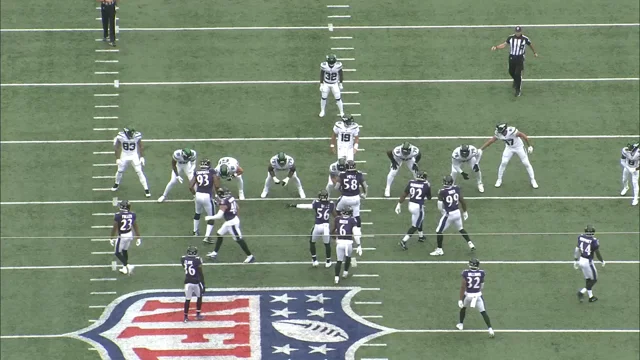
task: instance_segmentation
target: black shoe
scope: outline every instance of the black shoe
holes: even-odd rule
[[[116,44],[114,40],[113,42],[109,42],[108,44],[113,47],[116,47]]]
[[[145,190],[145,197],[149,198],[150,197],[151,197],[150,191],[149,190]]]
[[[580,292],[577,293],[578,300],[582,303],[584,300],[584,294]]]
[[[189,321],[187,316],[185,316],[183,321],[185,322],[185,323]]]
[[[113,191],[117,191],[119,187],[119,184],[114,184],[112,188],[110,189]]]
[[[521,95],[521,90],[516,90],[515,95],[515,97],[520,97]]]
[[[406,242],[401,240],[398,244],[398,245],[402,247],[403,250],[408,250],[408,248],[406,244]]]
[[[598,298],[594,296],[592,297],[590,297],[588,301],[591,303],[591,302],[595,302],[598,301]]]
[[[418,242],[425,242],[426,240],[426,236],[421,236],[418,238]]]

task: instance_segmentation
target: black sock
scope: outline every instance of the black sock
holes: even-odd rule
[[[467,230],[462,229],[459,231],[465,240],[466,242],[470,242],[471,240],[466,231]]]
[[[327,244],[325,244],[325,248],[326,258],[328,260],[330,260],[332,255],[331,244],[329,243]]]
[[[459,317],[460,323],[463,323],[466,313],[466,308],[461,308],[463,309],[460,309]]]
[[[197,314],[200,315],[201,309],[202,307],[203,297],[201,296],[197,298]]]
[[[115,255],[121,262],[125,267],[127,265],[127,261],[126,260],[121,252],[116,252]]]
[[[415,233],[418,229],[417,228],[412,226],[412,228],[411,226],[407,232],[407,235],[411,235]]]
[[[223,241],[223,237],[222,236],[218,236],[216,242],[214,250],[217,253],[222,245]]]
[[[124,260],[124,263],[127,264],[128,264],[128,252],[127,250],[123,250],[122,252]]]
[[[188,315],[190,303],[191,300],[189,299],[184,301],[184,313],[185,319]]]
[[[335,267],[335,276],[339,276],[342,264],[342,261],[337,261]]]
[[[488,328],[489,328],[493,327],[491,325],[490,319],[486,311],[484,311],[480,313],[483,317],[486,324]]]
[[[437,248],[442,248],[443,240],[443,236],[444,238],[443,234],[438,233],[437,236]]]
[[[315,262],[316,259],[316,246],[315,242],[310,241],[310,247],[309,245],[310,252]]]
[[[586,282],[586,286],[587,290],[592,290],[593,287],[597,281],[595,280],[587,279]]]
[[[346,257],[345,260],[345,266],[344,270],[348,272],[350,268],[351,264],[351,257]]]
[[[250,257],[251,253],[246,243],[243,239],[238,239],[240,240],[237,240],[238,245],[239,245],[248,257],[249,255]]]

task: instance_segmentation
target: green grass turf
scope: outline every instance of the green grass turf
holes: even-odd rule
[[[46,338],[42,339],[10,339],[2,340],[0,346],[0,353],[2,359],[11,360],[19,360],[27,358],[35,360],[60,359],[71,358],[81,360],[97,360],[101,358],[96,351],[89,351],[90,345],[84,342],[70,338]]]

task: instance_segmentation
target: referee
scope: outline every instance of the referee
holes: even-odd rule
[[[101,4],[101,12],[103,28],[103,41],[107,42],[107,37],[109,37],[109,45],[116,47],[116,35],[115,31],[116,15],[116,10],[117,0],[98,0]]]
[[[521,26],[516,26],[514,34],[508,37],[506,41],[496,46],[492,46],[490,50],[494,51],[498,49],[502,49],[508,46],[510,50],[509,55],[509,73],[513,79],[513,87],[515,90],[515,96],[517,97],[521,96],[522,73],[524,71],[525,51],[525,45],[528,45],[534,53],[535,57],[539,56],[528,37],[523,35]]]

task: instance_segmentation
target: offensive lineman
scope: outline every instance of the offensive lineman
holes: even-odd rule
[[[221,186],[220,185],[218,180],[223,179],[230,181],[234,178],[238,180],[239,196],[239,200],[245,200],[244,191],[243,170],[240,166],[238,161],[234,158],[230,157],[224,157],[219,159],[218,163],[215,169],[216,171],[218,183],[217,182],[217,187]]]
[[[142,134],[136,131],[132,128],[123,128],[123,131],[119,132],[115,138],[113,143],[115,151],[116,163],[118,168],[115,177],[115,182],[111,190],[116,192],[118,189],[124,172],[130,163],[132,163],[135,171],[137,173],[139,180],[143,187],[145,192],[145,197],[150,197],[151,195],[148,187],[147,180],[143,172],[143,168],[145,165],[145,160],[143,156],[144,147],[142,141]]]
[[[619,195],[623,196],[628,192],[629,188],[629,176],[633,187],[633,195],[632,206],[638,205],[639,191],[639,186],[640,156],[640,143],[635,143],[633,144],[629,143],[626,147],[622,149],[622,156],[620,161],[623,169],[622,180],[623,189]]]
[[[314,200],[311,204],[290,204],[287,206],[303,209],[313,209],[315,213],[315,224],[311,231],[310,244],[310,251],[312,259],[312,266],[317,268],[319,264],[317,258],[316,247],[315,245],[318,238],[322,237],[325,248],[326,257],[325,266],[327,268],[331,267],[332,263],[331,258],[330,229],[330,218],[332,214],[335,218],[335,206],[334,202],[329,200],[329,193],[323,189],[318,193],[318,199]]]
[[[326,186],[326,190],[328,194],[331,194],[331,190],[336,188],[335,186],[339,179],[338,178],[340,173],[346,171],[346,162],[347,162],[346,158],[341,158],[335,162],[330,165],[329,169],[329,173],[328,182]]]
[[[264,188],[261,194],[261,198],[267,197],[269,190],[273,184],[280,184],[285,187],[291,179],[296,185],[300,198],[305,198],[306,196],[302,187],[301,182],[297,176],[296,168],[294,159],[291,156],[287,155],[283,152],[280,152],[272,157],[269,162],[268,169],[268,175],[266,179]],[[276,177],[276,172],[288,171],[287,177],[281,180]]]
[[[214,169],[211,169],[211,163],[209,159],[203,159],[198,170],[194,171],[190,184],[190,191],[194,194],[195,210],[193,221],[193,236],[199,235],[199,223],[203,209],[209,217],[213,215],[215,206],[214,207],[212,195],[214,188],[214,181],[216,174]],[[207,220],[206,232],[203,242],[212,243],[210,237],[214,227],[214,220]]]
[[[478,191],[483,194],[484,188],[482,181],[482,174],[479,167],[479,164],[481,156],[477,149],[471,145],[462,145],[453,150],[452,156],[451,175],[455,182],[457,175],[461,174],[464,180],[469,180],[469,175],[462,170],[462,164],[467,163],[471,166],[472,170],[476,175]]]
[[[202,268],[202,260],[198,255],[197,257],[198,249],[194,246],[189,246],[187,250],[187,255],[181,257],[181,263],[185,271],[185,281],[184,279],[185,289],[184,316],[184,322],[188,322],[188,314],[192,296],[197,298],[196,309],[196,320],[203,320],[206,318],[200,314],[201,312],[203,297],[205,291],[204,276]]]
[[[444,237],[443,232],[453,223],[467,243],[471,251],[475,251],[475,247],[467,233],[463,227],[463,220],[467,220],[468,217],[466,203],[463,198],[459,187],[453,184],[453,179],[449,174],[443,178],[444,187],[438,191],[438,208],[442,215],[436,230],[437,244],[437,248],[429,255],[436,256],[444,255],[442,247]]]
[[[427,179],[427,173],[423,171],[417,175],[417,180],[410,180],[403,194],[399,199],[395,209],[396,214],[401,214],[401,204],[403,203],[407,196],[409,196],[408,210],[411,214],[411,226],[399,244],[404,250],[408,249],[406,243],[417,230],[419,237],[418,242],[425,242],[425,237],[423,231],[423,223],[425,214],[424,205],[425,198],[430,201],[432,197],[430,184]]]
[[[130,211],[131,205],[127,200],[122,200],[119,204],[120,211],[115,214],[110,240],[111,245],[115,247],[115,255],[121,262],[123,266],[119,270],[122,274],[131,275],[135,266],[128,263],[128,250],[135,234],[138,238],[136,241],[136,246],[140,246],[142,242],[141,236],[136,221],[136,214]],[[116,237],[116,232],[118,236]]]
[[[321,110],[319,114],[320,117],[324,117],[326,104],[329,91],[331,91],[336,101],[339,111],[339,116],[344,116],[343,104],[340,92],[343,88],[343,74],[342,63],[337,61],[336,55],[326,55],[326,61],[321,63],[320,80],[321,104]]]
[[[219,209],[216,215],[204,217],[208,221],[222,219],[226,220],[217,232],[218,235],[214,251],[213,251],[206,255],[215,261],[219,250],[223,242],[223,236],[230,233],[233,238],[243,250],[247,256],[243,263],[251,263],[255,262],[255,258],[251,253],[243,237],[240,228],[239,207],[229,190],[223,187],[217,190],[217,194],[220,198]]]
[[[357,244],[356,252],[358,256],[362,256],[361,237],[361,233],[360,228],[357,223],[356,219],[352,216],[353,212],[351,208],[347,206],[341,212],[340,216],[335,217],[334,222],[334,227],[331,233],[336,237],[336,248],[337,262],[335,267],[334,280],[335,284],[339,283],[339,276],[343,260],[345,262],[345,266],[343,274],[343,278],[348,277],[348,272],[350,268],[352,259],[351,257],[353,249],[353,241]]]
[[[158,202],[164,202],[170,190],[177,182],[182,183],[184,181],[180,174],[186,175],[190,184],[196,167],[197,154],[196,151],[188,148],[175,150],[172,156],[171,168],[172,166],[171,178],[169,182],[166,186],[163,195],[158,200]]]
[[[394,179],[398,172],[401,165],[404,162],[411,172],[415,180],[419,170],[418,163],[421,158],[421,154],[419,148],[407,142],[404,143],[396,147],[392,150],[387,151],[387,156],[391,161],[390,170],[387,176],[387,182],[384,194],[385,197],[390,197],[390,188]]]
[[[581,269],[586,280],[585,288],[582,288],[577,294],[579,301],[583,302],[585,293],[588,293],[589,302],[594,302],[599,299],[593,295],[592,289],[597,281],[597,271],[593,262],[593,255],[595,254],[604,268],[605,262],[602,257],[599,250],[599,240],[595,236],[595,228],[591,225],[587,225],[585,229],[585,233],[579,236],[577,245],[574,251],[574,269]]]
[[[501,163],[498,170],[498,178],[495,184],[495,187],[500,187],[502,183],[502,179],[507,165],[514,154],[518,155],[522,163],[525,167],[530,178],[531,186],[535,189],[539,188],[535,178],[534,171],[527,154],[531,154],[533,150],[527,135],[519,131],[514,126],[508,126],[508,123],[497,124],[494,136],[483,144],[480,149],[477,149],[480,157],[482,154],[483,150],[498,140],[501,140],[505,142],[505,148],[503,152]],[[527,149],[525,150],[523,139],[525,143],[526,141]]]
[[[331,137],[330,147],[333,154],[336,154],[336,146],[337,148],[337,155],[339,159],[344,157],[348,160],[354,160],[355,153],[358,151],[359,143],[359,125],[354,120],[353,115],[342,116],[341,120],[335,123]]]
[[[479,269],[480,261],[474,258],[469,261],[469,269],[462,270],[462,281],[460,291],[460,300],[458,300],[458,305],[460,309],[459,317],[460,321],[456,326],[459,330],[463,330],[463,323],[466,313],[466,308],[469,307],[478,309],[484,320],[488,328],[489,336],[494,337],[494,331],[492,328],[489,316],[486,312],[485,307],[484,299],[482,296],[482,291],[484,286],[485,272]]]
[[[336,188],[339,188],[342,194],[338,200],[336,208],[339,215],[346,207],[350,209],[356,221],[356,226],[359,231],[361,226],[360,209],[360,200],[366,198],[368,186],[361,171],[356,170],[356,163],[352,160],[348,160],[346,166],[346,171],[339,174]],[[362,187],[362,193],[360,190]]]

